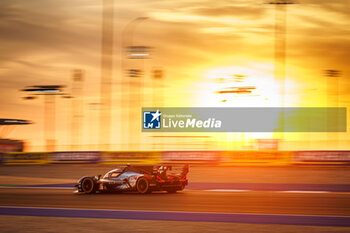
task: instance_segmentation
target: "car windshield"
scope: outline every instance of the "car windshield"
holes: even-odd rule
[[[114,173],[110,173],[109,178],[114,178],[118,177],[121,173],[122,172],[112,172]]]
[[[110,178],[115,178],[119,176],[122,172],[124,168],[122,167],[120,168],[114,169],[106,173],[103,178],[105,179]]]

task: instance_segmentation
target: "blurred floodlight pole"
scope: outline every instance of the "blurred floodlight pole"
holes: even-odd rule
[[[54,95],[50,94],[46,94],[44,95],[45,101],[45,131],[46,137],[45,135],[46,141],[46,151],[54,151],[55,149],[56,140],[55,135],[55,123],[56,119],[55,114],[55,100]]]
[[[128,129],[129,137],[129,142],[128,147],[134,150],[138,150],[141,145],[140,137],[134,136],[140,134],[141,131],[140,124],[134,122],[141,122],[140,114],[140,110],[142,106],[143,100],[143,91],[145,80],[145,59],[150,58],[150,54],[151,48],[147,46],[135,46],[131,45],[126,48],[127,50],[127,58],[130,60],[134,60],[133,67],[132,69],[128,69],[128,74],[129,96],[130,104],[132,100],[132,103],[129,107],[129,115],[128,119],[133,123],[129,125],[129,131]]]
[[[131,83],[130,78],[136,78],[140,76],[142,71],[138,69],[125,69],[126,65],[126,58],[135,58],[134,56],[135,54],[142,55],[142,57],[148,56],[147,52],[137,53],[133,53],[135,52],[133,44],[133,36],[136,26],[142,22],[148,19],[148,17],[138,17],[131,21],[126,25],[122,31],[122,39],[121,43],[122,47],[121,58],[121,90],[122,88],[121,103],[122,109],[120,117],[122,119],[121,134],[121,143],[127,151],[129,148],[131,133],[129,129],[132,125],[130,121],[132,115],[131,110],[132,105],[131,102]],[[126,114],[124,116],[121,114]]]
[[[100,113],[100,129],[99,142],[101,150],[109,150],[110,145],[111,112],[112,93],[111,92],[112,77],[113,67],[113,31],[114,9],[114,0],[103,0],[103,8],[102,31],[102,38],[101,61],[101,72],[100,95],[100,100],[101,104]]]
[[[339,78],[341,74],[342,73],[338,70],[328,69],[329,70],[324,70],[324,74],[327,78],[327,89],[328,103],[328,107],[330,107],[333,105],[336,107],[338,107],[339,99]],[[332,86],[334,85],[334,89],[335,91],[332,90]]]
[[[324,74],[327,78],[326,82],[327,86],[327,107],[339,107],[339,78],[341,74],[340,70],[329,69],[328,70],[324,70]],[[334,124],[336,129],[339,129],[338,114],[338,109],[336,109],[336,111],[337,115],[335,119],[331,119],[329,115],[327,118],[327,128],[329,132],[327,132],[327,141],[328,147],[334,147],[331,149],[339,149],[339,137],[338,133],[333,134],[335,135],[330,134],[331,129],[335,127],[331,125]],[[333,141],[334,143],[331,142]]]
[[[87,121],[90,122],[87,129],[89,137],[88,136],[89,150],[98,150],[98,142],[97,144],[95,140],[97,138],[92,136],[93,135],[97,135],[98,131],[95,124],[91,124],[91,122],[94,122],[97,117],[98,119],[98,115],[100,107],[100,103],[88,103],[88,108],[89,112]]]
[[[292,4],[296,4],[292,1],[288,0],[276,0],[267,3],[270,4],[275,5],[275,42],[274,47],[275,47],[274,51],[275,65],[275,79],[281,81],[282,81],[283,89],[284,89],[285,76],[286,72],[286,16],[287,18],[286,11],[287,10],[286,6]]]
[[[71,122],[72,126],[71,137],[71,148],[73,151],[79,149],[81,134],[83,118],[83,114],[82,97],[82,87],[84,79],[84,74],[83,70],[76,69],[72,71],[72,118]]]
[[[156,108],[163,107],[164,92],[163,91],[164,75],[164,71],[162,68],[158,67],[153,69],[152,74],[152,107]],[[152,148],[153,150],[157,149],[157,145],[161,145],[160,146],[161,149],[163,145],[163,139],[165,138],[160,137],[159,140],[158,139],[154,137],[154,133],[151,133],[152,141]],[[162,136],[162,133],[158,133],[159,136]]]
[[[276,0],[266,3],[268,4],[275,5],[275,33],[274,56],[274,73],[275,81],[281,84],[281,107],[284,108],[285,106],[285,90],[286,68],[286,26],[287,16],[286,12],[287,10],[286,6],[292,4],[296,4],[291,0]],[[280,123],[281,127],[281,138],[283,140],[285,127],[284,110],[282,110],[281,115],[281,119]]]
[[[60,94],[63,98],[66,95],[61,91],[64,86],[58,85],[37,85],[33,86],[20,90],[26,92],[33,94],[24,98],[27,99],[35,99],[36,96],[40,95],[44,95],[45,106],[44,107],[44,139],[46,146],[46,151],[54,151],[56,142],[55,135],[55,96]]]

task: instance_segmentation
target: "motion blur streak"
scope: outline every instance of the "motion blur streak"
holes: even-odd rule
[[[183,226],[182,230],[168,230],[164,227],[164,232],[215,232],[201,229],[202,224],[212,224],[216,223],[218,228],[226,228],[221,232],[232,232],[233,224],[246,224],[253,232],[262,232],[268,229],[275,229],[270,232],[283,232],[276,229],[282,226],[288,227],[289,232],[307,231],[303,229],[295,230],[298,225],[304,227],[319,226],[314,232],[333,230],[345,232],[349,229],[350,207],[350,199],[349,190],[350,178],[347,167],[312,166],[308,167],[285,166],[279,167],[246,167],[194,166],[190,168],[189,178],[190,182],[187,190],[174,194],[170,194],[163,192],[156,192],[149,195],[141,195],[134,193],[122,193],[86,195],[73,192],[73,183],[77,178],[87,174],[102,174],[111,169],[112,165],[82,165],[55,164],[51,165],[11,166],[2,166],[0,173],[0,183],[3,188],[0,189],[0,219],[11,219],[12,223],[9,229],[15,231],[17,222],[28,227],[39,226],[45,233],[51,226],[45,222],[50,221],[56,222],[67,221],[81,227],[87,221],[99,221],[111,219],[115,221],[129,221],[123,232],[136,232],[163,222],[168,226],[179,224]],[[28,225],[23,217],[30,219],[40,216],[41,220],[36,220]],[[160,228],[155,227],[154,232],[161,232]],[[143,221],[143,225],[137,225],[138,221]],[[235,232],[245,232],[242,228]],[[148,229],[144,232],[149,232],[154,230]]]
[[[156,193],[149,195],[140,195],[131,193],[119,194],[99,194],[93,195],[73,194],[71,190],[59,189],[20,189],[13,188],[9,189],[0,189],[0,206],[17,206],[61,208],[85,208],[100,209],[123,210],[142,210],[165,211],[205,212],[230,213],[246,213],[269,214],[324,215],[350,216],[350,205],[343,205],[350,202],[350,195],[343,193],[294,193],[272,192],[211,192],[192,190],[183,192],[178,194]]]
[[[347,62],[349,47],[349,17],[347,0],[319,1],[306,0],[298,1],[273,0],[267,1],[200,1],[190,0],[172,1],[140,0],[119,4],[112,0],[59,1],[38,0],[1,0],[0,5],[1,35],[0,79],[4,81],[0,89],[0,116],[29,120],[34,124],[18,127],[5,137],[23,141],[25,151],[66,150],[73,148],[84,150],[106,149],[111,150],[255,150],[263,146],[261,139],[275,144],[274,150],[346,150],[349,146],[350,133],[292,133],[279,134],[273,133],[196,134],[176,135],[188,137],[172,137],[167,134],[148,135],[141,133],[140,107],[349,107],[349,67]],[[69,100],[56,99],[55,108],[48,95],[48,113],[45,118],[42,97],[18,91],[28,86],[57,85],[65,86],[65,94],[72,94],[71,70],[84,70],[84,91],[79,98],[82,109],[74,109],[75,96]],[[73,140],[69,136],[74,134],[75,128],[79,128],[81,137]],[[330,126],[339,124],[330,120]],[[86,111],[93,103],[94,109]],[[281,3],[297,3],[288,6]],[[79,119],[79,125],[71,126]]]
[[[249,214],[223,213],[211,213],[189,212],[150,211],[134,211],[112,210],[87,209],[47,208],[25,207],[6,207],[2,206],[0,209],[0,214],[11,215],[45,216],[48,217],[73,217],[96,218],[134,219],[137,220],[154,220],[177,221],[190,221],[213,222],[249,223],[268,224],[278,224],[301,225],[332,226],[350,226],[350,217],[336,216],[284,215]]]

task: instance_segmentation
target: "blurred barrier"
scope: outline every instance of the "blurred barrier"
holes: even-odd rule
[[[293,164],[306,164],[325,165],[350,165],[350,151],[296,151],[294,152],[293,153]]]
[[[0,139],[0,151],[1,153],[10,152],[23,152],[24,144],[24,142],[19,140],[4,139]]]
[[[221,165],[232,166],[250,166],[254,165],[255,166],[263,165],[268,166],[277,166],[290,165],[292,161],[292,152],[288,151],[225,151],[222,155]]]
[[[155,152],[153,151],[119,152],[84,151],[67,151],[63,152],[34,152],[30,153],[24,152],[20,152],[0,153],[0,164],[9,165],[51,164],[157,164],[161,163],[166,164],[181,164],[204,165],[237,166],[273,166],[296,165],[350,165],[350,151],[171,151]]]
[[[222,152],[218,151],[163,151],[162,154],[161,159],[161,163],[179,163],[198,164],[219,164],[220,160],[220,156]]]
[[[102,152],[102,159],[101,163],[104,164],[155,164],[159,163],[159,161],[160,153],[151,151],[147,152],[146,151],[142,152],[136,151],[138,152],[134,152],[130,151],[132,152]]]
[[[63,152],[53,152],[51,155],[51,162],[49,163],[58,164],[95,164],[100,162],[102,156],[101,155],[102,152],[96,151],[75,151],[73,152],[67,151]]]
[[[48,164],[50,161],[50,153],[44,152],[34,152],[30,153],[20,152],[13,152],[9,153],[4,153],[3,156],[2,163],[6,165],[22,165],[41,164]]]

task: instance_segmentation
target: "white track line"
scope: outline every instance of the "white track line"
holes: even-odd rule
[[[205,191],[220,192],[245,192],[254,191],[252,190],[235,189],[209,189],[207,190],[202,190]]]
[[[199,190],[202,191],[219,192],[256,192],[263,191],[279,193],[292,193],[309,194],[323,194],[327,193],[338,194],[350,194],[350,192],[343,192],[325,191],[312,191],[294,190],[285,191],[281,190],[280,191],[266,190],[246,190],[228,189],[211,189],[207,190]]]
[[[295,190],[292,190],[288,191],[280,191],[278,192],[291,193],[332,193],[329,191],[309,191]]]
[[[266,190],[254,190],[234,189],[212,189],[202,190],[194,189],[194,191],[199,191],[214,192],[254,192],[265,191],[269,192],[286,193],[291,193],[310,194],[320,194],[331,193],[336,194],[334,193],[345,194],[350,194],[350,192],[344,192],[324,191],[312,191],[294,190],[290,190],[286,191],[280,190],[281,191],[276,191],[270,190],[272,191]],[[19,186],[0,186],[0,189],[55,189],[60,190],[58,189],[67,190],[73,190],[76,188],[72,187],[37,187]],[[183,191],[193,191],[192,189],[186,189]]]

